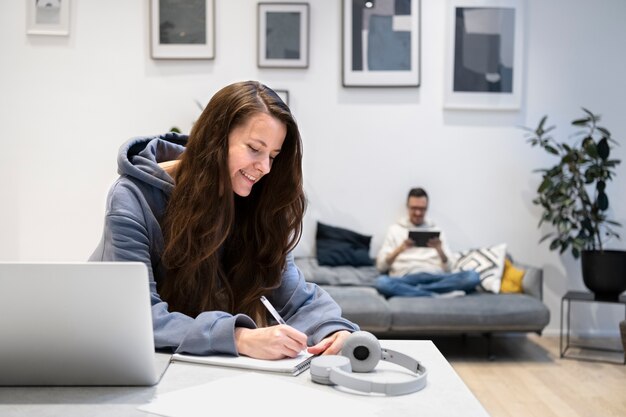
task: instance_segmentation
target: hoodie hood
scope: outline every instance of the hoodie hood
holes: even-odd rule
[[[174,132],[170,132],[159,136],[136,137],[128,141],[121,146],[118,155],[118,174],[125,175],[134,178],[151,186],[157,188],[170,195],[174,186],[174,179],[162,168],[158,164],[162,162],[174,160],[178,158],[183,152],[188,139],[188,135],[182,135]]]

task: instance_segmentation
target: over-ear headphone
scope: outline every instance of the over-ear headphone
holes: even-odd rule
[[[310,372],[312,381],[326,385],[339,385],[353,390],[370,393],[381,393],[389,395],[402,395],[417,391],[425,387],[427,378],[427,369],[416,360],[404,354],[388,349],[381,348],[379,341],[373,334],[363,331],[358,331],[351,334],[345,343],[341,351],[341,355],[320,356],[313,359],[310,365]],[[415,373],[416,377],[408,381],[396,382],[376,382],[360,378],[351,372],[368,372],[374,369],[380,359],[399,365]]]

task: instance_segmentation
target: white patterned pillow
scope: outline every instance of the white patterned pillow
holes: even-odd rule
[[[478,272],[480,277],[480,282],[479,289],[494,293],[499,293],[506,255],[506,244],[500,244],[489,247],[469,250],[459,253],[458,259],[455,263],[453,270],[455,272],[472,269]]]

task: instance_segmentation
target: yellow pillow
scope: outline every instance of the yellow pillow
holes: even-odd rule
[[[500,292],[505,293],[523,293],[522,282],[525,271],[521,269],[514,267],[509,259],[506,259],[501,284]]]

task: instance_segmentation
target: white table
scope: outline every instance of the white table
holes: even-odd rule
[[[6,417],[21,416],[131,416],[146,417],[155,415],[138,410],[138,406],[148,403],[157,395],[203,384],[249,371],[201,365],[175,362],[170,364],[159,384],[154,387],[0,387],[0,416]],[[428,384],[423,390],[403,396],[389,397],[377,395],[356,395],[337,388],[311,383],[309,370],[296,377],[281,376],[304,386],[309,390],[335,390],[336,404],[323,405],[327,415],[336,415],[347,410],[342,410],[342,398],[369,403],[376,414],[386,417],[417,416],[489,416],[486,411],[431,341],[401,340],[381,340],[381,346],[407,354],[417,359],[428,368]],[[392,364],[380,363],[373,378],[383,377],[404,377],[400,374],[394,376],[393,370],[400,369]],[[245,401],[245,392],[233,393],[233,408],[240,401]],[[156,359],[161,366],[165,366],[170,356],[158,354]],[[302,398],[298,403],[307,405],[306,398]],[[298,415],[290,410],[283,415]]]

